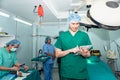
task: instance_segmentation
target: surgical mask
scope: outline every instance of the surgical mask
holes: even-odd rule
[[[18,49],[16,48],[12,47],[14,48],[9,49],[14,52],[15,51]]]

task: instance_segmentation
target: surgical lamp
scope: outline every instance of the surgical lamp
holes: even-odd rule
[[[115,30],[120,29],[120,3],[119,1],[111,0],[98,0],[96,1],[95,1],[87,12],[87,14],[86,19],[87,17],[86,23],[85,21],[81,21],[82,25],[86,26],[88,28],[101,28],[109,30]]]

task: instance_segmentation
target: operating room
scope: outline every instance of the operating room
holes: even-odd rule
[[[36,58],[41,58],[42,54],[43,45],[45,44],[45,40],[48,35],[51,39],[51,42],[54,46],[59,36],[61,31],[64,32],[68,30],[68,28],[69,30],[67,16],[68,18],[69,14],[74,13],[79,14],[81,18],[79,29],[80,30],[88,34],[92,44],[91,55],[99,57],[100,60],[88,62],[88,71],[89,79],[87,80],[120,80],[120,0],[18,0],[20,1],[14,0],[0,0],[0,48],[4,47],[6,43],[13,39],[18,39],[21,43],[19,47],[16,52],[17,58],[20,63],[28,66],[29,68],[28,73],[25,74],[21,71],[24,75],[21,77],[17,76],[14,76],[14,80],[40,80],[44,80],[44,75],[43,64],[42,66],[43,61],[41,60],[36,60]],[[52,76],[53,80],[63,80],[59,78],[58,65],[57,60],[57,56],[54,61]],[[35,75],[35,76],[30,79],[27,79],[27,78],[26,74],[27,74],[31,76]],[[0,80],[5,80],[5,79],[4,78],[8,75],[4,75],[6,76],[0,77]],[[33,72],[39,72],[32,75],[29,74]],[[39,75],[40,78],[35,77],[36,75],[35,74]],[[40,13],[38,8],[42,8],[41,9]],[[6,79],[7,80],[13,80],[11,79]],[[89,61],[89,58],[86,60]],[[75,79],[71,79],[69,80],[73,80]],[[0,65],[1,67],[1,62]],[[52,79],[47,79],[50,80]]]

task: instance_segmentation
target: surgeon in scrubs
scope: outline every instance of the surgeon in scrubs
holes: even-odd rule
[[[52,71],[55,57],[55,49],[53,44],[51,44],[51,38],[48,36],[47,38],[46,36],[45,43],[43,46],[43,55],[45,55],[51,58],[48,59],[44,62],[43,63],[44,79],[45,80],[53,80],[52,77]]]
[[[6,42],[6,46],[2,48],[0,48],[0,77],[1,77],[6,74],[10,72],[11,71],[16,71],[20,70],[20,66],[24,68],[26,70],[28,70],[28,66],[23,65],[25,66],[21,66],[21,65],[18,61],[16,55],[16,51],[20,44],[21,44],[20,41],[19,41],[15,39],[13,40],[12,40],[7,43]]]
[[[90,55],[90,51],[88,47],[81,47],[79,46],[91,45],[91,42],[88,35],[84,32],[80,30],[79,29],[81,18],[77,13],[71,13],[68,18],[68,23],[69,27],[68,31],[62,32],[58,38],[55,44],[56,50],[56,54],[55,52],[56,57],[61,57],[61,63],[60,72],[61,80],[87,80],[88,76],[87,67],[86,57],[89,57]]]

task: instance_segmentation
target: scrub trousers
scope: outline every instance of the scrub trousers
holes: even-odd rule
[[[52,75],[53,63],[50,64],[45,62],[46,63],[43,63],[44,76],[44,80],[53,80],[52,77]]]

